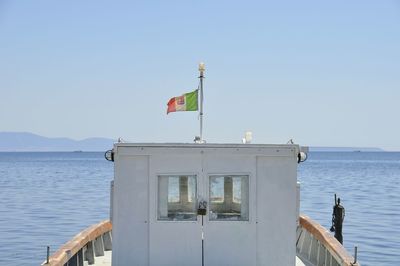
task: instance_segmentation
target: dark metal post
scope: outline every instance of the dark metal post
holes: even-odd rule
[[[50,248],[50,246],[47,246],[47,255],[46,264],[49,264]]]
[[[334,236],[342,245],[343,243],[343,238],[342,231],[344,218],[345,214],[345,210],[343,206],[340,205],[340,199],[339,197],[336,201],[336,193],[335,196],[335,205],[333,206],[332,221],[332,226],[330,230],[331,232],[335,232]]]
[[[357,256],[358,250],[357,246],[355,246],[354,251],[354,260],[353,264],[356,264],[357,262]]]

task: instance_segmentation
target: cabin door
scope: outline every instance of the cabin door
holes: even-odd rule
[[[160,156],[153,155],[150,160],[150,204],[149,257],[149,265],[156,266],[201,266],[202,243],[201,240],[201,218],[197,215],[198,201],[199,196],[203,194],[203,180],[201,176],[201,154],[198,155],[172,154],[168,157],[164,155]]]
[[[206,154],[204,160],[204,167],[207,171],[202,180],[205,186],[204,192],[207,198],[208,206],[203,228],[204,234],[204,265],[228,265],[232,266],[237,265],[256,266],[256,241],[255,200],[256,156],[221,156],[217,154]]]
[[[256,165],[255,158],[247,156],[223,156],[205,152],[197,155],[191,154],[190,155],[153,156],[150,160],[150,211],[151,215],[150,224],[149,259],[150,265],[180,265],[185,266],[192,265],[197,266],[228,265],[249,266],[256,265],[256,234],[254,202],[255,198],[255,169]]]

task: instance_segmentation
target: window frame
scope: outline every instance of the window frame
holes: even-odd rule
[[[252,214],[253,210],[251,202],[252,202],[253,196],[251,192],[252,190],[252,181],[253,177],[251,172],[219,172],[213,173],[215,172],[211,173],[207,173],[206,178],[206,190],[208,203],[207,210],[207,221],[210,222],[238,222],[251,223],[252,219]],[[248,212],[247,219],[245,220],[231,220],[215,219],[211,219],[211,212],[210,214],[211,208],[210,181],[211,177],[215,177],[213,176],[219,176],[223,177],[227,176],[236,177],[241,177],[246,176],[248,180]]]
[[[198,222],[197,211],[197,204],[199,192],[199,184],[200,174],[195,172],[164,172],[160,173],[155,173],[156,184],[155,189],[155,222],[168,223],[184,222],[185,223],[196,223]],[[159,207],[160,209],[159,200],[159,188],[160,184],[159,183],[160,177],[173,177],[176,176],[188,176],[186,177],[194,176],[196,180],[195,185],[196,185],[195,194],[194,200],[195,208],[194,212],[196,216],[196,218],[192,220],[166,220],[160,219],[159,214]],[[172,204],[177,204],[181,202],[181,197],[179,197],[179,202],[174,203]]]

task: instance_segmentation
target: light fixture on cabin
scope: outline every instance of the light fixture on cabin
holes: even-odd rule
[[[307,153],[306,153],[302,151],[301,150],[298,154],[298,163],[301,163],[306,161],[307,159]]]
[[[244,138],[242,139],[242,143],[245,144],[250,144],[252,140],[252,132],[250,131],[246,131],[245,134]]]

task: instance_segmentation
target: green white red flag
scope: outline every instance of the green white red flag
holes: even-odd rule
[[[167,114],[171,112],[184,111],[197,111],[198,109],[198,90],[195,90],[195,91],[184,94],[181,96],[171,98],[168,103]]]

